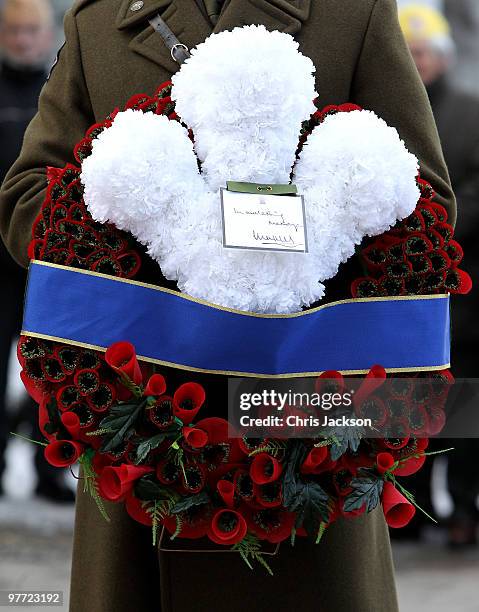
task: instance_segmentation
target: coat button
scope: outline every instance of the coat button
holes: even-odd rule
[[[130,5],[130,11],[134,12],[138,11],[142,9],[144,5],[144,2],[141,0],[137,0]]]

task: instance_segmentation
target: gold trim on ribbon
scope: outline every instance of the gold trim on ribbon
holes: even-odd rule
[[[420,296],[399,296],[368,298],[353,298],[330,303],[305,311],[289,314],[260,314],[227,308],[165,288],[150,284],[112,276],[96,272],[36,260],[32,260],[31,264],[41,265],[45,266],[103,278],[113,281],[139,286],[176,296],[178,298],[197,303],[219,310],[245,316],[270,319],[275,317],[284,319],[310,315],[321,310],[342,304],[381,301],[427,300],[448,298],[449,294],[440,294]],[[280,374],[264,374],[235,371],[203,369],[172,362],[152,358],[140,355],[136,355],[138,359],[145,362],[181,370],[200,373],[263,379],[283,379],[305,377],[318,377],[325,371],[303,372]],[[57,342],[106,353],[107,347],[79,342],[64,338],[22,330],[21,335]],[[451,363],[438,366],[433,366],[401,368],[387,368],[386,373],[405,373],[410,372],[414,373],[439,371],[451,368]],[[368,374],[369,369],[363,370],[338,370],[342,375]]]
[[[115,277],[97,272],[70,267],[32,259],[31,264],[41,265],[49,267],[71,271],[76,273],[104,278],[109,280],[143,287],[175,296],[181,299],[204,305],[217,310],[249,317],[277,319],[284,319],[293,318],[310,315],[321,310],[342,304],[371,302],[394,301],[428,300],[435,299],[443,299],[449,297],[449,294],[441,294],[414,296],[393,296],[366,298],[352,298],[338,301],[322,305],[308,310],[295,313],[285,314],[271,314],[253,313],[236,309],[220,306],[202,299],[193,297],[173,290],[146,283],[123,278]]]

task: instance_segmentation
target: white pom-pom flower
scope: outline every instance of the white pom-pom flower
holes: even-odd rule
[[[290,35],[268,31],[262,26],[248,26],[213,35],[197,48],[174,77],[172,97],[176,102],[176,111],[195,135],[194,147],[184,126],[161,116],[130,110],[117,114],[112,126],[102,132],[93,144],[93,153],[83,162],[82,173],[86,202],[93,217],[100,222],[110,222],[136,236],[145,245],[168,279],[177,281],[180,291],[219,305],[252,312],[269,313],[292,313],[324,297],[323,281],[335,275],[340,264],[348,259],[365,236],[380,234],[413,211],[420,195],[416,183],[418,164],[394,130],[370,111],[356,111],[329,116],[309,137],[297,162],[295,157],[302,122],[314,112],[314,65],[298,51],[298,45]],[[224,249],[222,235],[219,190],[229,180],[268,183],[289,183],[292,168],[294,181],[305,200],[309,248],[309,254]]]

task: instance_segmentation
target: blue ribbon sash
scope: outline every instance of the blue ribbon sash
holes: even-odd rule
[[[258,315],[224,308],[171,291],[151,285],[34,260],[30,266],[22,334],[102,350],[117,341],[129,341],[134,345],[140,359],[182,369],[212,373],[262,377],[314,376],[329,369],[349,374],[366,372],[377,363],[392,371],[432,371],[450,367],[449,296],[443,295],[345,300],[293,315]]]

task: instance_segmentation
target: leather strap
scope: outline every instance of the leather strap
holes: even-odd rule
[[[181,65],[186,59],[190,57],[190,53],[188,47],[179,41],[175,35],[158,13],[157,15],[150,19],[149,20],[150,25],[154,28],[155,31],[159,33],[170,52],[172,59]]]

